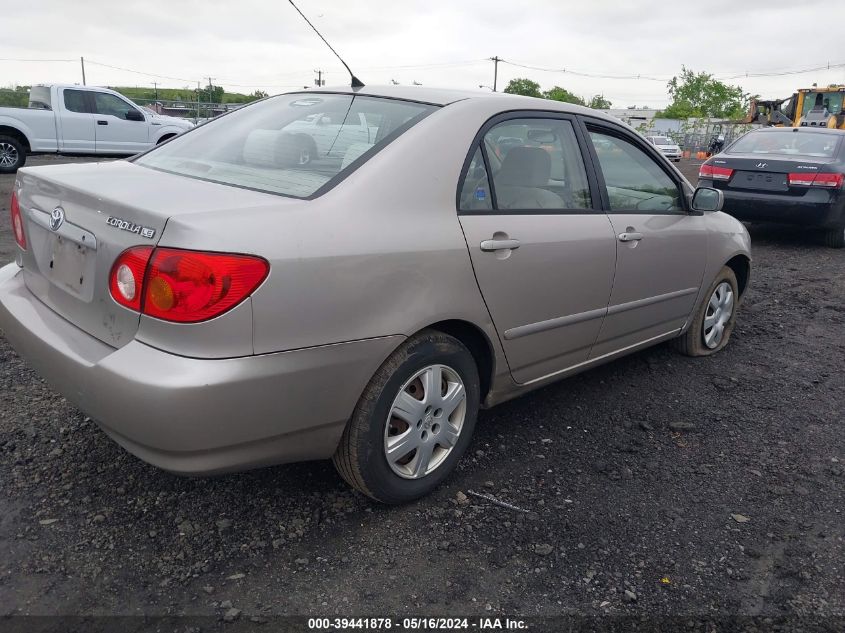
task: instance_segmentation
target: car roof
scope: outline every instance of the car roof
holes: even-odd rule
[[[67,84],[36,84],[32,87],[67,89],[81,90],[86,91],[103,91],[115,94],[120,94],[115,91],[107,87],[91,85]]]
[[[839,129],[813,126],[791,127],[780,127],[772,126],[755,129],[750,131],[756,133],[784,133],[788,132],[797,133],[811,133],[834,134],[840,135],[845,134],[845,130]]]
[[[462,101],[474,101],[488,103],[495,99],[501,106],[501,111],[514,110],[532,110],[555,111],[574,114],[586,114],[619,124],[620,120],[596,110],[574,104],[547,99],[537,98],[492,91],[433,88],[422,86],[408,86],[398,85],[354,87],[345,86],[325,87],[316,90],[312,89],[297,91],[288,94],[350,94],[398,99],[443,106]]]

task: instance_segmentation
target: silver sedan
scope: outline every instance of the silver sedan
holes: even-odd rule
[[[750,274],[750,238],[741,223],[722,213],[720,191],[693,188],[654,146],[611,117],[569,104],[498,94],[393,87],[294,93],[266,99],[210,122],[140,156],[119,162],[20,169],[10,204],[17,260],[0,270],[0,327],[21,356],[130,452],[159,467],[179,473],[206,474],[300,460],[332,458],[344,480],[375,499],[396,504],[425,495],[449,475],[469,444],[479,410],[621,356],[673,338],[683,354],[710,355],[727,345]]]

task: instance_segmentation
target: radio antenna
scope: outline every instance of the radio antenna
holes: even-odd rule
[[[335,50],[297,6],[292,0],[288,1],[306,22],[340,61],[349,73],[351,78],[351,87],[356,88],[364,87],[364,83],[357,78],[346,63]]]

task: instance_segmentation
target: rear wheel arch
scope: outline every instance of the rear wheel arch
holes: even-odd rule
[[[31,152],[31,145],[26,135],[21,131],[15,127],[4,125],[0,125],[0,136],[5,136],[13,138],[23,145],[27,152]]]
[[[435,330],[449,335],[460,341],[471,353],[475,361],[479,376],[481,401],[484,401],[492,385],[495,368],[495,356],[492,344],[487,335],[476,325],[468,321],[457,319],[451,319],[434,323],[428,326],[423,330]]]

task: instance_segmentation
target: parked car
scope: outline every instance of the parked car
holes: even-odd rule
[[[351,118],[349,112],[318,112],[297,120],[285,127],[286,132],[294,135],[293,142],[297,145],[299,154],[297,162],[301,165],[307,165],[313,160],[335,156],[343,157],[352,145],[373,145],[378,131],[378,125],[372,125],[368,122],[366,113],[360,112]],[[301,101],[307,107],[311,102],[307,98]]]
[[[189,129],[199,124],[193,119],[188,119],[181,117],[158,113],[158,112],[148,106],[140,106],[141,109],[145,116],[148,116],[151,123],[157,122],[163,125],[169,125],[171,124],[183,126],[182,123],[187,122],[191,124],[187,129]]]
[[[661,136],[647,136],[646,139],[658,148],[666,157],[675,162],[679,162],[682,157],[682,151],[679,145],[669,137]]]
[[[702,185],[718,189],[724,193],[727,212],[740,220],[784,223],[823,229],[827,246],[838,248],[845,246],[845,194],[842,187],[845,179],[845,131],[825,128],[800,128],[770,127],[752,131],[741,137],[720,154],[709,159],[700,167],[699,179]]]
[[[25,164],[27,153],[90,154],[131,155],[147,149],[194,127],[190,121],[150,114],[119,93],[107,89],[83,86],[40,85],[31,87],[29,108],[0,107],[0,173],[13,173]]]
[[[684,354],[711,355],[727,345],[750,274],[750,237],[740,222],[720,212],[722,191],[693,188],[662,154],[626,126],[594,110],[547,100],[421,88],[390,87],[287,94],[256,102],[128,161],[23,168],[18,174],[10,207],[17,246],[16,262],[0,269],[0,326],[16,351],[128,451],[173,472],[203,474],[330,456],[346,481],[372,498],[395,504],[425,495],[446,478],[469,445],[479,407],[488,407],[642,348],[673,339]],[[296,135],[309,115],[347,112],[349,125],[358,126],[361,113],[378,128],[372,139],[302,165]],[[499,155],[495,146],[513,126],[523,126],[527,143]]]

